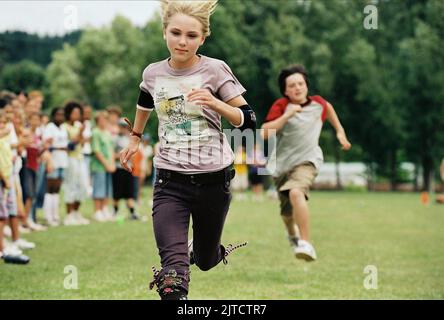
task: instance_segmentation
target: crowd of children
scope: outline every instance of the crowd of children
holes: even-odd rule
[[[33,231],[44,231],[49,227],[61,225],[85,225],[91,222],[82,213],[82,204],[88,197],[92,197],[94,204],[94,213],[86,214],[99,222],[113,221],[119,213],[119,201],[125,199],[130,219],[139,219],[136,209],[138,204],[140,187],[151,174],[153,150],[148,135],[144,135],[140,150],[132,159],[134,169],[132,175],[120,167],[119,152],[125,145],[130,133],[128,125],[121,117],[121,109],[117,106],[110,106],[94,114],[91,106],[74,101],[69,101],[62,107],[54,107],[48,116],[42,112],[43,96],[39,91],[16,94],[9,92],[0,92],[0,255],[6,262],[27,263],[30,259],[23,254],[23,250],[33,249],[35,244],[24,239],[21,235]],[[61,190],[63,194],[63,202],[66,206],[66,214],[62,219],[60,209]],[[41,217],[36,213],[43,208]]]

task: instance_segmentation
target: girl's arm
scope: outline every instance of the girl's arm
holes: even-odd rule
[[[188,101],[193,103],[197,105],[201,105],[206,106],[215,111],[235,126],[241,125],[242,121],[242,117],[240,112],[236,108],[247,104],[244,98],[240,95],[230,100],[226,103],[220,100],[213,96],[209,90],[205,89],[193,89],[187,96]]]
[[[84,123],[82,123],[78,133],[77,136],[74,137],[70,140],[74,143],[77,143],[84,144],[85,140],[83,136],[83,134],[85,127]]]
[[[336,136],[338,140],[342,146],[342,149],[347,151],[351,148],[351,144],[348,140],[346,136],[345,131],[341,124],[339,119],[333,107],[330,103],[327,103],[327,105],[326,118],[336,131]]]

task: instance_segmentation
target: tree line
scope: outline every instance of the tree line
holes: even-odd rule
[[[226,61],[247,90],[246,98],[256,111],[259,123],[263,121],[273,101],[280,96],[276,80],[280,69],[292,63],[302,63],[307,67],[311,79],[310,93],[323,95],[335,107],[354,146],[348,155],[340,152],[331,129],[324,130],[320,140],[328,161],[364,161],[373,175],[385,177],[391,182],[393,190],[404,179],[399,163],[406,161],[413,162],[422,173],[423,188],[428,189],[444,152],[444,26],[444,3],[440,0],[319,1],[267,0],[244,1],[220,0],[220,4],[211,21],[211,33],[200,53]],[[102,108],[110,104],[119,104],[129,116],[134,113],[142,71],[149,63],[166,58],[168,54],[162,35],[161,17],[157,14],[142,28],[137,27],[124,17],[118,15],[108,27],[83,30],[76,41],[64,43],[62,48],[53,51],[49,65],[41,65],[39,71],[31,70],[35,65],[22,67],[21,73],[30,72],[25,80],[33,81],[47,93],[47,106],[56,106],[73,97],[91,104],[96,108]],[[148,130],[156,138],[156,119],[154,115],[150,120]],[[372,19],[370,28],[365,25],[365,19]],[[36,80],[30,75],[44,75]],[[8,74],[3,66],[2,77]]]

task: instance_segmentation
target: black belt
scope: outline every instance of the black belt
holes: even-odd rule
[[[225,183],[229,181],[234,178],[235,174],[235,169],[231,166],[230,166],[222,170],[215,172],[196,174],[185,174],[174,171],[163,169],[158,169],[157,174],[158,178],[179,182],[197,184],[212,184]]]

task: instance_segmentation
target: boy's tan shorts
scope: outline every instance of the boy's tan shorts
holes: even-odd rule
[[[308,200],[310,195],[309,191],[318,173],[318,171],[312,162],[305,162],[301,164],[296,166],[290,171],[284,174],[277,178],[273,178],[278,192],[280,203],[281,215],[288,216],[292,215],[292,208],[291,203],[289,197],[289,190],[293,189],[297,189],[303,192],[305,196],[306,200]]]

